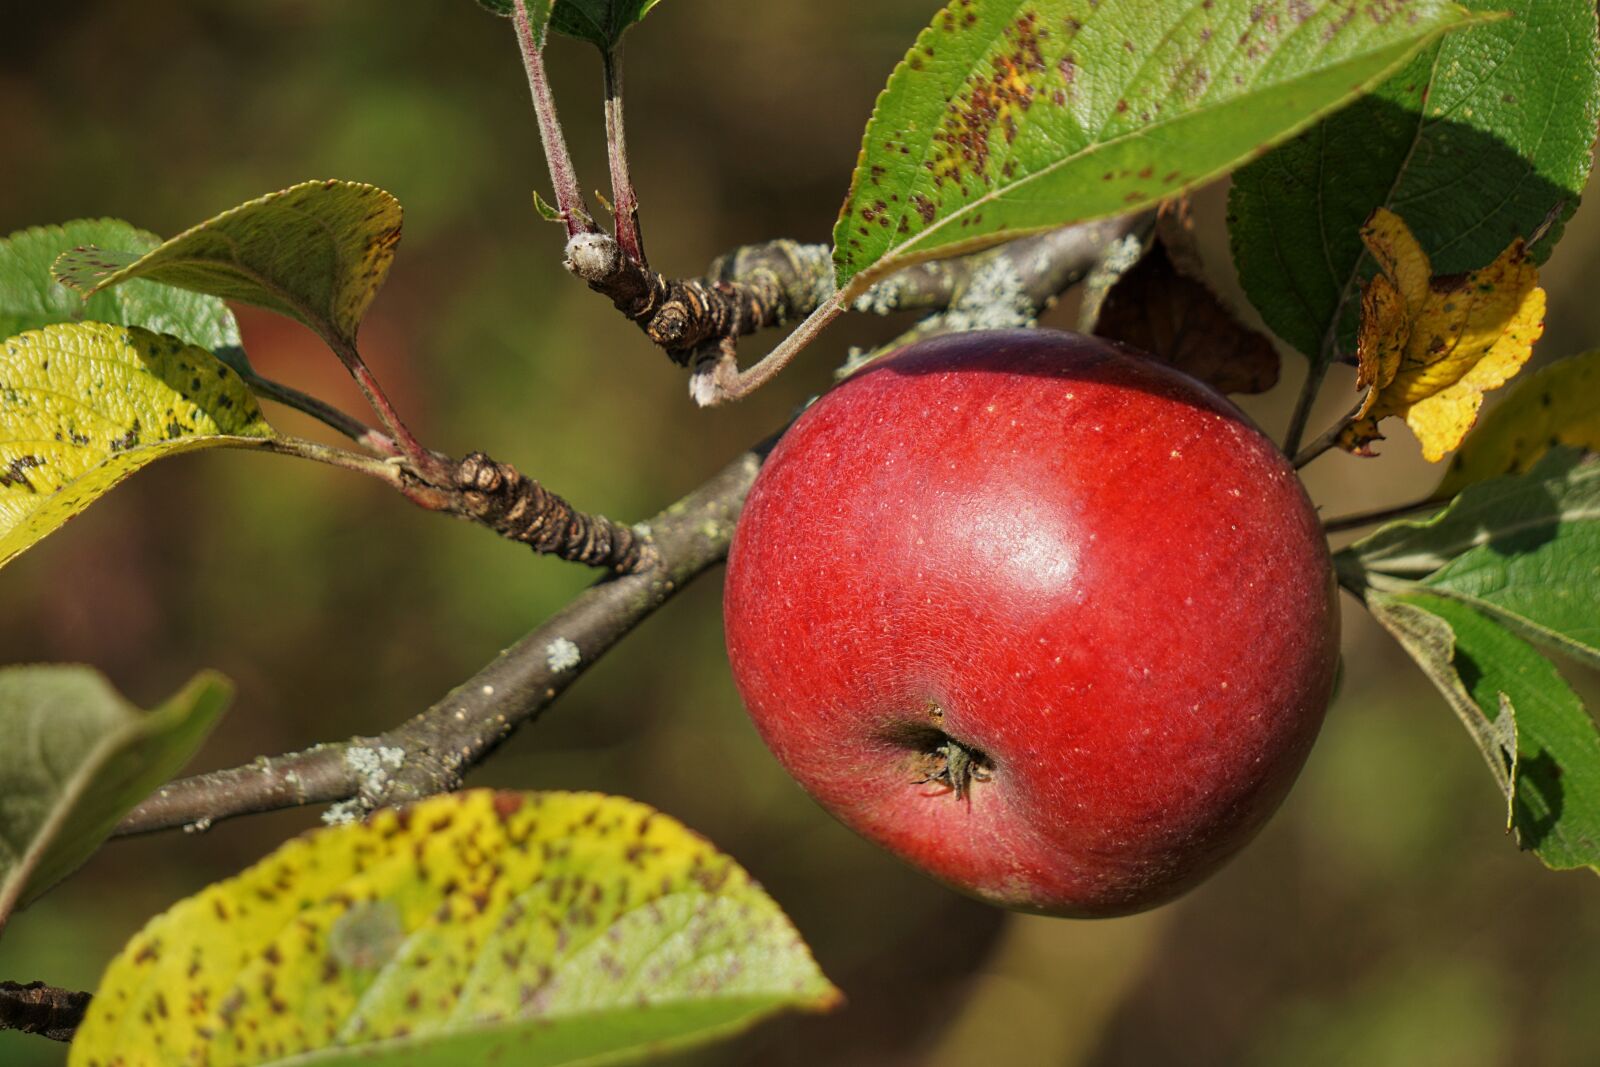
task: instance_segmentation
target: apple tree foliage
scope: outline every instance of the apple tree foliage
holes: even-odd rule
[[[1310,378],[1284,448],[1295,456],[1318,385],[1335,363],[1356,363],[1369,397],[1353,414],[1300,456],[1335,447],[1370,453],[1378,417],[1403,414],[1431,453],[1454,452],[1436,493],[1336,554],[1337,576],[1425,670],[1483,753],[1518,843],[1554,868],[1600,868],[1600,733],[1551,658],[1600,663],[1600,355],[1561,358],[1512,387],[1464,439],[1412,414],[1455,396],[1464,432],[1483,397],[1526,364],[1544,318],[1536,271],[1579,202],[1600,110],[1595,7],[1585,0],[949,0],[915,40],[878,98],[835,226],[823,307],[842,311],[893,272],[1081,222],[1170,204],[1201,183],[1232,174],[1228,221],[1239,280],[1267,326],[1309,361]],[[778,907],[734,862],[669,818],[631,801],[595,795],[464,791],[294,839],[255,866],[158,915],[110,965],[71,1050],[71,1063],[472,1063],[504,1047],[525,1063],[612,1062],[732,1031],[776,1010],[828,1008],[838,996]],[[146,464],[179,452],[222,446],[300,455],[378,474],[429,507],[433,455],[412,441],[360,359],[356,336],[401,238],[400,204],[370,185],[322,180],[272,192],[163,241],[116,219],[83,220],[19,231],[0,244],[0,565],[40,540]],[[0,923],[74,870],[215,728],[230,687],[207,673],[150,713],[132,708],[89,668],[41,666],[0,670],[0,748]],[[354,435],[376,458],[283,438],[265,422],[258,396],[320,412],[316,398],[281,393],[253,373],[225,299],[255,304],[300,320],[357,376],[384,425]],[[624,34],[660,0],[479,0],[527,25],[539,50],[565,35],[595,44],[612,63]],[[405,757],[378,749],[366,771],[380,777]]]

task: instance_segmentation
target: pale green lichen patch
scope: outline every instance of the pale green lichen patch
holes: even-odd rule
[[[98,323],[53,325],[6,339],[0,346],[0,566],[51,532],[139,468],[164,456],[216,445],[256,446],[274,438],[254,398],[239,376],[208,352],[142,329]]]
[[[289,843],[255,867],[173,907],[144,928],[110,967],[70,1053],[72,1067],[180,1063],[214,1067],[331,1061],[359,1053],[363,1063],[486,1063],[498,1047],[526,1066],[569,1061],[558,1056],[614,1054],[655,1042],[676,1043],[743,1024],[779,1008],[824,1008],[838,998],[785,916],[733,861],[671,819],[635,802],[593,794],[508,793],[479,790],[379,811],[366,822],[322,830]]]

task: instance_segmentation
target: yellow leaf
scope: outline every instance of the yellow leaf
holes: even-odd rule
[[[1515,239],[1491,265],[1462,275],[1432,276],[1429,259],[1399,216],[1381,207],[1369,219],[1361,235],[1380,270],[1363,293],[1362,318],[1357,340],[1358,386],[1368,390],[1356,417],[1339,438],[1341,447],[1358,454],[1370,454],[1369,443],[1382,438],[1377,423],[1388,416],[1402,416],[1422,445],[1425,458],[1436,462],[1458,445],[1477,418],[1483,393],[1503,385],[1526,363],[1543,328],[1545,296],[1521,238]]]
[[[1496,406],[1468,438],[1433,495],[1438,500],[1448,500],[1468,485],[1501,475],[1526,473],[1553,445],[1565,445],[1600,452],[1600,349],[1558,361],[1525,379],[1510,396]]]

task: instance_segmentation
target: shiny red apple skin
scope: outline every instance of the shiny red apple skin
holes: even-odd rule
[[[1132,913],[1172,899],[1208,876],[1250,839],[1279,805],[1308,755],[1332,692],[1338,656],[1338,612],[1329,557],[1319,521],[1290,464],[1242,414],[1213,390],[1128,349],[1074,334],[1017,330],[957,335],[920,343],[884,359],[819,399],[778,442],[749,495],[731,546],[725,590],[725,633],[734,679],[757,729],[778,760],[820,804],[851,828],[954,888],[1005,907],[1081,918]],[[978,776],[958,783],[935,748],[950,738],[983,761]]]

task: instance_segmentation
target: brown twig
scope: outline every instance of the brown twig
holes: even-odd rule
[[[640,570],[648,550],[648,542],[631,529],[600,516],[583,513],[509,465],[495,461],[478,451],[461,460],[455,476],[466,515],[505,537],[528,544],[537,552],[625,574]]]
[[[82,1020],[92,998],[90,993],[52,987],[40,982],[24,984],[0,980],[0,1030],[14,1030],[42,1036],[57,1041],[68,1042]]]
[[[697,489],[646,523],[651,549],[638,573],[607,579],[589,589],[429,709],[386,734],[317,747],[171,783],[131,812],[116,831],[123,836],[182,826],[203,825],[242,815],[319,803],[341,803],[350,815],[380,804],[399,803],[459,787],[465,774],[520,726],[532,720],[599,657],[694,578],[724,558],[735,521],[764,454],[766,445],[747,451]],[[1037,298],[1034,315],[1060,293],[1034,284],[1034,274],[1051,276],[1062,289],[1088,270],[1093,250],[1104,247],[1105,241],[1080,241],[1062,236],[1033,250],[1051,254],[1020,257],[1026,289]]]

